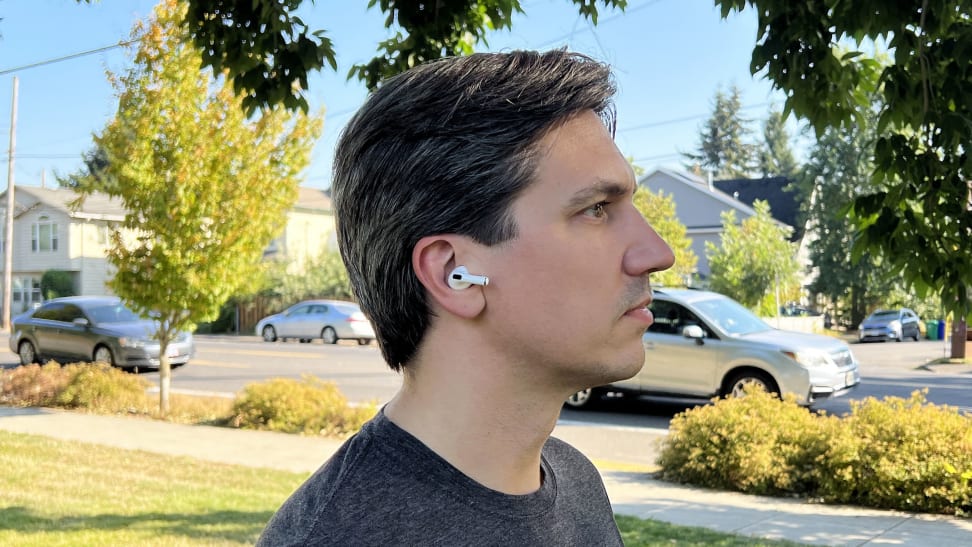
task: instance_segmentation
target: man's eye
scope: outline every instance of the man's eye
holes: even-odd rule
[[[591,217],[596,218],[605,218],[607,213],[605,208],[608,202],[600,202],[584,210],[584,214]]]

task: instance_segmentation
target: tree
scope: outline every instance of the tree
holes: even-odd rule
[[[179,330],[191,330],[197,322],[215,319],[221,304],[241,286],[258,266],[264,248],[279,231],[287,210],[296,199],[299,173],[308,165],[311,149],[320,132],[321,120],[276,107],[260,109],[252,119],[247,119],[230,83],[212,86],[213,75],[201,70],[200,53],[189,41],[181,25],[185,9],[174,0],[162,0],[147,27],[137,24],[133,34],[139,40],[133,67],[124,76],[111,78],[119,96],[118,112],[95,140],[108,159],[106,170],[114,182],[106,191],[119,199],[128,213],[118,229],[114,230],[107,260],[117,269],[108,286],[143,315],[157,318],[160,347],[160,409],[167,414],[171,367],[165,349]],[[81,186],[82,196],[90,194],[90,186]]]
[[[972,141],[972,71],[968,60],[972,51],[972,0],[930,0],[833,2],[829,0],[716,0],[724,17],[749,5],[757,12],[759,33],[752,57],[751,73],[762,74],[787,95],[785,109],[808,121],[820,136],[829,127],[854,128],[871,106],[872,93],[881,93],[877,139],[873,143],[874,168],[868,188],[854,199],[851,211],[858,233],[854,254],[874,253],[881,256],[887,268],[901,273],[904,281],[920,295],[939,292],[944,307],[961,319],[972,319],[969,287],[972,282],[972,253],[967,252],[972,238],[972,201],[969,145]],[[886,42],[893,54],[892,63],[882,64],[864,52],[876,41]]]
[[[855,238],[853,222],[847,215],[848,207],[868,186],[873,166],[870,148],[875,138],[875,117],[865,117],[865,123],[855,129],[829,128],[818,138],[810,153],[797,184],[809,198],[803,202],[812,237],[808,246],[809,259],[817,274],[807,289],[813,294],[823,296],[833,304],[836,319],[846,318],[846,323],[856,325],[880,302],[885,300],[893,285],[878,256],[866,254],[854,260],[853,249]]]
[[[686,236],[686,227],[680,223],[676,214],[676,206],[671,196],[667,196],[662,193],[657,194],[644,187],[639,187],[636,191],[633,198],[634,205],[648,221],[651,226],[672,249],[675,256],[675,263],[670,269],[652,274],[652,280],[660,285],[673,287],[686,286],[688,282],[696,272],[697,257],[691,248],[691,239]]]
[[[784,176],[791,179],[798,171],[798,166],[793,154],[788,133],[785,126],[785,119],[780,111],[771,110],[764,124],[763,132],[764,146],[758,150],[758,165],[760,173],[764,177]]]
[[[281,0],[273,2],[260,2],[252,0],[187,0],[188,12],[182,23],[199,49],[203,65],[219,73],[224,72],[238,94],[243,97],[242,106],[250,113],[261,107],[283,105],[289,109],[300,108],[306,112],[308,105],[302,93],[308,88],[307,75],[328,65],[335,70],[337,66],[335,49],[323,30],[311,31],[295,13],[305,0]],[[423,62],[445,56],[470,54],[477,43],[487,44],[486,36],[489,31],[511,28],[513,15],[524,13],[519,0],[438,0],[434,2],[414,2],[398,0],[368,0],[368,7],[378,6],[386,14],[385,28],[396,28],[395,36],[378,44],[379,55],[363,65],[356,65],[349,70],[348,78],[356,77],[373,90],[383,78],[402,72]],[[599,12],[598,5],[624,10],[628,0],[572,0],[580,14],[596,25]]]
[[[60,186],[73,189],[77,191],[87,187],[91,191],[101,191],[108,192],[108,187],[113,184],[107,174],[108,159],[105,151],[98,146],[82,154],[83,167],[78,172],[62,177],[58,177],[58,182]]]
[[[690,170],[696,165],[703,170],[712,173],[713,177],[723,179],[744,178],[750,176],[754,162],[755,150],[753,145],[746,141],[752,131],[748,127],[750,120],[743,118],[740,113],[741,107],[740,90],[733,85],[728,96],[717,90],[713,104],[713,113],[705,123],[700,134],[699,143],[695,153],[682,154],[691,161]]]
[[[723,293],[766,316],[778,314],[777,287],[781,288],[779,300],[790,299],[800,289],[796,277],[799,267],[795,257],[797,249],[788,241],[789,229],[782,227],[773,220],[768,203],[758,199],[754,204],[756,215],[737,223],[735,212],[731,210],[722,213],[723,232],[720,247],[706,241],[706,252],[711,270],[710,289]]]
[[[299,270],[295,272],[291,263],[280,261],[266,262],[267,281],[261,294],[277,296],[284,302],[290,303],[310,298],[323,297],[347,300],[353,300],[353,295],[347,270],[338,251],[325,251],[317,256],[306,261]]]

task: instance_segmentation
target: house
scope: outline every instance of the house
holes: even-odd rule
[[[688,172],[679,171],[666,168],[659,168],[640,179],[639,184],[656,193],[663,193],[675,202],[677,219],[686,227],[686,235],[692,240],[691,248],[698,258],[697,271],[704,280],[711,272],[706,254],[706,243],[710,242],[717,246],[721,245],[721,237],[723,230],[721,214],[728,211],[734,211],[739,222],[757,214],[752,207],[719,189],[713,182]],[[789,226],[777,219],[781,226]]]
[[[804,223],[800,222],[800,202],[797,193],[791,186],[791,179],[783,176],[775,177],[713,180],[715,188],[751,207],[756,200],[766,201],[769,205],[771,214],[777,220],[793,228],[790,238],[790,242],[799,242],[803,237],[805,229]]]
[[[44,299],[40,287],[41,278],[47,270],[62,270],[70,273],[76,292],[82,295],[110,294],[106,283],[114,274],[106,256],[110,234],[114,225],[124,220],[125,212],[119,200],[97,193],[88,196],[77,210],[70,206],[79,195],[71,189],[17,186],[14,193],[14,207],[11,282],[11,316],[24,311]],[[334,220],[329,199],[322,189],[300,188],[298,199],[287,215],[287,223],[281,235],[272,242],[265,253],[266,257],[285,258],[299,264],[329,248],[335,248]],[[0,196],[1,249],[5,252],[7,196],[5,191]]]
[[[264,252],[264,259],[283,259],[290,260],[290,268],[300,271],[306,262],[317,257],[326,250],[337,251],[337,246],[334,217],[331,200],[326,191],[316,188],[300,187],[297,200],[287,215],[287,221],[282,234],[273,240]]]

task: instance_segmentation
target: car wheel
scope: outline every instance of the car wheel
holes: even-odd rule
[[[36,352],[33,344],[29,341],[23,340],[18,347],[18,354],[22,365],[29,365],[38,362]]]
[[[769,393],[779,395],[779,389],[773,379],[763,372],[754,370],[749,370],[735,374],[725,385],[723,396],[728,397],[741,397],[745,395],[746,390],[753,386],[759,386]]]
[[[103,362],[108,364],[111,366],[115,366],[115,362],[111,351],[108,347],[104,346],[98,346],[95,351],[93,357],[95,362]]]
[[[321,331],[321,336],[323,343],[328,344],[336,344],[338,340],[337,332],[331,327],[326,327]]]
[[[275,342],[277,339],[277,335],[274,327],[270,325],[266,325],[262,330],[262,337],[265,342]]]
[[[600,400],[601,396],[601,392],[594,388],[589,388],[577,392],[566,399],[565,405],[574,409],[589,409],[594,407]]]

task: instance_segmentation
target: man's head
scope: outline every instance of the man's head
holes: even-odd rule
[[[612,101],[615,90],[609,67],[579,54],[558,50],[543,53],[523,51],[445,59],[424,65],[387,80],[367,101],[341,134],[336,153],[332,187],[339,245],[357,298],[374,325],[384,357],[392,368],[398,369],[412,359],[431,321],[426,291],[413,269],[413,249],[422,238],[436,234],[457,234],[489,247],[517,237],[518,229],[510,210],[514,201],[534,180],[539,141],[549,132],[585,112],[594,112],[613,133],[614,117]]]

